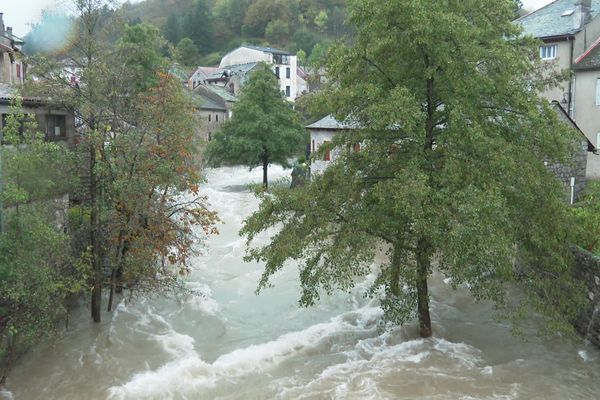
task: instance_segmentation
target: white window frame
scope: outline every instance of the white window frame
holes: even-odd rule
[[[557,58],[557,44],[549,44],[551,45],[546,45],[540,46],[540,58],[543,60],[552,60]]]

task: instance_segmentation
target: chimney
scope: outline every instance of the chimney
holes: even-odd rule
[[[13,37],[13,28],[11,27],[6,27],[6,36],[10,39],[14,38]]]
[[[4,35],[5,31],[5,27],[3,19],[3,14],[4,13],[0,12],[0,35]]]
[[[591,16],[591,0],[575,0],[575,4],[574,21],[573,19],[575,29],[581,29],[588,23]]]

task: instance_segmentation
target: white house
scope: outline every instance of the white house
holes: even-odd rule
[[[238,48],[225,55],[222,59],[219,68],[226,69],[231,66],[260,62],[264,62],[273,65],[273,70],[280,82],[281,90],[289,101],[293,101],[307,88],[303,87],[299,87],[300,83],[298,79],[297,56],[290,52],[266,47],[245,45]]]
[[[311,172],[312,173],[319,173],[324,171],[330,163],[334,161],[339,156],[340,150],[335,148],[326,152],[318,159],[316,159],[316,154],[321,146],[331,142],[336,134],[342,133],[356,128],[356,126],[350,123],[340,122],[331,115],[329,115],[306,127],[310,133]],[[353,148],[354,151],[360,151],[360,144],[356,143]]]

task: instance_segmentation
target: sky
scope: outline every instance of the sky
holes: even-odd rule
[[[7,26],[12,26],[14,34],[21,37],[25,35],[30,29],[30,24],[39,21],[42,9],[49,9],[54,10],[67,7],[71,0],[0,0],[0,12],[4,12],[4,21]],[[551,2],[551,0],[522,0],[525,8],[531,11]],[[129,0],[133,3],[141,0]]]

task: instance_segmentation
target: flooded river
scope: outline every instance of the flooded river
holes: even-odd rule
[[[0,396],[17,400],[176,399],[476,399],[600,399],[600,353],[582,342],[532,338],[526,341],[510,336],[509,327],[493,320],[490,305],[474,303],[465,291],[454,291],[436,276],[431,282],[434,337],[426,340],[417,337],[415,324],[385,332],[380,326],[381,312],[376,302],[362,297],[369,280],[358,284],[354,293],[325,298],[316,308],[298,309],[297,267],[291,265],[274,279],[275,287],[255,296],[254,291],[263,266],[243,262],[244,242],[237,234],[244,218],[257,208],[258,202],[245,186],[251,182],[260,182],[262,171],[239,168],[223,168],[209,172],[205,191],[213,208],[218,211],[224,223],[219,227],[221,234],[210,238],[203,253],[194,260],[194,271],[187,284],[205,295],[187,297],[180,301],[155,299],[129,304],[123,301],[113,313],[103,315],[103,324],[91,324],[86,308],[74,316],[68,332],[53,343],[37,348],[22,359],[9,377],[6,390]],[[274,166],[270,171],[271,179],[289,174]]]

